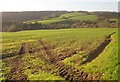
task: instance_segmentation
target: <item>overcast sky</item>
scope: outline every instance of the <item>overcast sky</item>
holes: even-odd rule
[[[75,11],[85,10],[86,11],[118,11],[118,1],[120,0],[1,0],[0,5],[0,11],[37,11],[52,10],[60,10]]]

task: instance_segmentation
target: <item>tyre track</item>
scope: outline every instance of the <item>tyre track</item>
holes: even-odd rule
[[[87,60],[82,63],[83,64],[85,64],[92,61],[93,60],[97,57],[99,56],[97,55],[100,55],[108,44],[112,41],[111,36],[116,33],[114,32],[110,34],[106,37],[106,39],[99,45],[101,46],[98,46],[95,50],[90,52],[88,55],[88,56]]]
[[[40,45],[42,45],[42,48],[38,50],[31,52],[34,54],[36,51],[43,50],[45,51],[46,55],[47,58],[43,57],[43,55],[40,57],[44,60],[45,60],[46,63],[53,64],[55,66],[56,70],[57,71],[53,71],[56,73],[62,77],[63,77],[67,80],[73,81],[74,80],[95,80],[95,78],[101,76],[89,74],[77,69],[72,67],[73,66],[66,65],[62,62],[60,61],[63,60],[66,58],[73,56],[76,53],[72,52],[65,56],[61,56],[59,57],[55,54],[57,54],[54,50],[54,46],[51,45],[46,43],[45,41],[41,40],[39,40]],[[11,80],[27,80],[27,76],[23,74],[24,68],[23,70],[24,62],[25,61],[21,60],[21,58],[22,54],[29,53],[30,53],[29,49],[26,49],[30,46],[29,45],[28,46],[26,42],[25,44],[23,44],[20,50],[19,55],[16,59],[12,60],[12,64],[11,65],[12,69],[10,74],[7,75],[7,78]],[[96,58],[104,49],[111,41],[111,37],[114,33],[115,34],[115,31],[113,34],[112,32],[109,36],[108,35],[102,44],[101,43],[99,47],[90,53],[88,55],[88,59],[81,64],[84,64],[88,62],[90,62]],[[15,75],[14,79],[13,77],[12,79],[11,75]]]

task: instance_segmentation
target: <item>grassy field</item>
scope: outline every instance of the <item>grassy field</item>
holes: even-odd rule
[[[102,77],[99,79],[104,79],[104,80],[108,79],[108,80],[112,79],[114,80],[118,79],[118,65],[119,67],[118,60],[118,34],[116,34],[112,36],[112,41],[104,50],[98,57],[91,62],[83,65],[80,65],[81,62],[85,60],[84,59],[78,62],[74,62],[74,60],[79,58],[84,54],[80,53],[72,57],[68,58],[66,58],[63,62],[70,65],[74,66],[74,67],[85,71],[91,73],[96,73],[100,72],[102,73]]]
[[[118,71],[119,73],[118,68],[118,35],[116,34],[112,36],[112,42],[107,46],[103,52],[103,53],[100,54],[98,58],[97,58],[92,62],[86,65],[84,65],[82,69],[86,70],[84,71],[95,72],[103,72],[103,76],[100,78],[105,79],[118,79]]]
[[[38,23],[47,24],[55,23],[67,21],[71,20],[76,21],[83,21],[96,22],[98,21],[98,17],[95,15],[90,15],[83,13],[76,12],[74,13],[70,13],[64,14],[58,17],[54,18],[53,18],[46,20],[37,21]],[[33,23],[34,25],[35,21],[28,21],[23,23]]]
[[[1,75],[3,80],[4,79],[20,79],[24,77],[24,79],[35,80],[63,80],[67,78],[61,76],[58,72],[54,71],[58,69],[54,67],[56,66],[54,62],[61,62],[65,64],[65,66],[69,65],[77,69],[85,72],[89,74],[97,75],[97,73],[99,77],[95,79],[115,80],[117,80],[118,71],[118,49],[117,44],[118,46],[118,40],[117,29],[115,28],[81,28],[77,29],[69,29],[49,30],[41,30],[13,32],[2,32],[2,37],[3,41],[2,45],[3,57],[4,58],[2,62],[3,66],[3,72]],[[116,32],[111,38],[112,39],[111,41],[101,54],[92,61],[87,63],[88,64],[82,64],[86,59],[87,61],[87,55],[96,49],[101,43],[105,41],[106,37],[113,32]],[[72,15],[74,14],[69,14],[70,17],[74,16]]]
[[[66,21],[66,19],[57,18],[53,18],[48,20],[36,21],[39,23],[44,24],[48,24],[61,22]],[[29,23],[27,24],[31,23],[34,24],[36,22],[34,21],[28,21],[24,23]]]
[[[61,15],[60,18],[64,18],[65,17],[69,18],[75,16],[86,15],[85,13],[80,13],[76,12],[74,13],[69,13]]]

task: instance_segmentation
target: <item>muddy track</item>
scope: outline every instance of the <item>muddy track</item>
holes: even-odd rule
[[[45,62],[48,63],[53,64],[57,71],[52,72],[55,73],[64,78],[67,80],[72,80],[70,81],[75,80],[89,80],[90,78],[90,80],[94,79],[95,75],[93,76],[89,74],[83,72],[77,69],[72,67],[73,66],[65,65],[63,62],[59,61],[63,59],[58,59],[60,58],[55,56],[55,52],[53,50],[54,48],[50,45],[41,40],[39,40],[40,44],[44,45],[43,46],[43,50],[44,49],[46,53],[49,58],[49,59],[50,60]],[[63,56],[64,59],[68,57],[66,55],[65,57]]]
[[[62,55],[58,57],[54,54],[58,54],[54,51],[54,46],[52,46],[41,40],[39,40],[40,44],[44,47],[41,49],[45,50],[45,52],[47,56],[48,60],[47,58],[46,63],[54,64],[56,69],[57,69],[56,73],[61,76],[65,78],[67,80],[72,80],[70,81],[75,80],[95,80],[95,78],[102,76],[98,74],[98,76],[96,75],[89,74],[84,72],[72,67],[73,66],[66,65],[63,63],[59,61],[66,59],[64,58],[67,58],[72,56],[76,53],[73,52],[65,55]],[[104,43],[101,43],[99,47],[90,53],[88,54],[88,58],[85,62],[81,63],[84,64],[88,62],[90,62],[96,58],[101,52],[102,54],[102,52],[107,45],[111,42],[111,35],[115,34],[113,33],[111,34],[107,37],[106,38],[103,42]],[[28,51],[27,49],[25,53],[25,49],[23,54],[28,52]],[[43,59],[45,59],[44,57]]]
[[[56,66],[57,71],[54,71],[54,72],[64,78],[65,78],[65,80],[73,81],[76,80],[80,80],[78,81],[83,80],[94,80],[98,78],[99,76],[100,75],[95,75],[86,73],[82,71],[72,67],[73,66],[66,65],[62,62],[58,62],[55,64],[55,68]]]
[[[95,50],[90,52],[88,55],[88,56],[87,60],[82,63],[83,64],[85,64],[92,61],[93,60],[97,57],[98,57],[98,55],[102,53],[106,46],[110,43],[112,39],[111,38],[112,35],[116,33],[114,32],[110,34],[106,37],[106,38]]]
[[[71,54],[68,56],[63,56],[63,59],[61,55],[61,58],[55,56],[54,52],[55,53],[53,50],[50,50],[55,48],[53,48],[49,45],[44,42],[45,41],[40,40],[40,44],[44,45],[43,46],[44,51],[45,50],[47,55],[50,59],[49,63],[47,60],[46,64],[47,63],[53,64],[56,69],[56,71],[52,72],[64,78],[66,79],[64,80],[71,80],[69,81],[78,80],[96,80],[94,79],[98,77],[98,75],[94,75],[86,73],[77,69],[72,67],[73,66],[66,65],[62,62],[60,61],[64,59],[73,55],[73,52],[72,55]]]
[[[6,53],[2,54],[2,59],[4,59],[16,56],[16,55],[20,55],[28,53],[33,53],[38,52],[42,49],[40,48],[36,48],[33,50],[30,49],[32,46],[30,42],[24,42],[23,44],[22,42],[20,49],[12,52],[10,53]]]
[[[29,45],[30,47],[29,43],[23,43],[20,49],[18,57],[12,60],[11,63],[12,63],[10,67],[12,67],[12,69],[10,73],[10,74],[7,75],[7,78],[11,80],[27,80],[27,76],[25,75],[24,74],[24,61],[20,58],[27,53],[35,54],[33,53],[37,52],[40,56],[40,58],[42,58],[45,62],[49,64],[53,64],[55,67],[57,71],[53,71],[56,73],[62,77],[63,77],[67,80],[72,80],[70,81],[75,80],[95,80],[95,78],[99,77],[102,75],[98,75],[88,74],[82,71],[72,67],[73,66],[66,65],[62,62],[61,61],[61,60],[65,60],[64,59],[72,56],[76,54],[76,52],[72,51],[71,51],[68,53],[64,55],[62,54],[58,56],[55,54],[59,54],[58,53],[54,51],[55,47],[42,40],[39,40],[39,44],[43,46],[42,47],[41,49],[37,49],[33,51],[30,51],[29,49]],[[81,64],[84,64],[88,62],[90,62],[96,58],[105,48],[111,41],[111,35],[113,35],[115,32],[106,37],[106,38],[100,46],[96,49],[90,53],[88,55],[88,59]],[[39,51],[44,49],[45,55],[40,55]],[[14,77],[14,78],[12,77],[13,75]]]
[[[7,76],[7,80],[27,80],[27,75],[24,74],[24,62],[21,58],[23,57],[19,56],[15,58],[8,62],[11,64],[8,64],[12,66],[10,66],[11,68],[11,70],[9,74],[7,74],[6,78]]]
[[[54,52],[54,46],[46,43],[47,42],[45,42],[41,40],[39,40],[39,42],[42,46],[42,48],[45,52],[46,56],[48,59],[46,60],[47,62],[45,63],[50,63],[51,64],[56,63],[58,57],[56,56],[56,52]],[[44,59],[46,59],[45,57]]]
[[[49,44],[42,40],[39,40],[40,43],[43,47],[42,48],[45,52],[47,56],[49,59],[49,63],[53,63],[52,64],[65,59],[66,58],[70,57],[76,54],[76,53],[77,52],[73,51],[68,50],[67,52],[63,52],[66,54],[60,54],[55,51],[55,49],[54,45]],[[57,55],[58,54],[60,55]]]
[[[94,74],[88,74],[84,72],[72,67],[73,66],[66,65],[62,62],[57,62],[55,65],[56,69],[57,69],[56,73],[57,73],[61,76],[65,78],[67,80],[73,81],[74,80],[94,80],[98,79],[101,75],[102,74],[98,74],[92,75]],[[114,33],[115,34],[115,33],[116,32],[112,33],[111,34],[107,36],[105,40],[104,39],[103,43],[101,43],[99,47],[90,53],[88,54],[88,58],[85,62],[81,63],[84,64],[88,62],[90,62],[96,58],[101,52],[102,54],[102,52],[105,48],[111,41],[112,40],[111,37]]]
[[[33,46],[28,42],[26,42],[22,43],[20,48],[19,51],[14,52],[6,54],[3,56],[2,55],[2,59],[4,59],[16,56],[16,55],[20,55],[27,54],[28,53],[33,54],[37,52],[39,53],[41,50],[44,50],[48,56],[49,57],[54,60],[54,59],[58,61],[64,60],[64,59],[72,56],[76,54],[76,51],[74,51],[68,50],[63,53],[65,54],[59,54],[57,57],[56,54],[58,54],[55,50],[55,49],[54,45],[49,44],[43,40],[38,40],[37,42],[39,43],[37,44],[41,46],[42,44],[42,48],[36,48],[33,50],[29,49]]]

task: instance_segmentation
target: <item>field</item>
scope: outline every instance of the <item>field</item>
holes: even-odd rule
[[[95,15],[90,15],[83,13],[79,12],[81,13],[78,12],[74,12],[76,13],[72,13],[62,14],[61,16],[54,18],[53,18],[46,20],[37,21],[39,23],[44,24],[58,23],[66,21],[84,21],[97,22],[98,21],[98,17]],[[30,23],[34,24],[36,21],[33,20],[34,21],[27,21],[23,23]]]
[[[31,80],[72,80],[76,79],[80,80],[84,79],[85,80],[99,80],[97,79],[106,80],[118,80],[118,65],[119,67],[118,58],[118,39],[117,41],[118,35],[117,28],[78,28],[74,29],[69,29],[49,30],[36,30],[13,32],[2,32],[2,41],[3,39],[2,48],[2,53],[3,53],[2,57],[3,59],[1,64],[3,65],[2,70],[2,74],[0,74],[3,77],[0,79],[20,80],[18,79]],[[74,14],[67,14],[67,17],[73,19],[77,19],[72,15]],[[63,16],[62,14],[61,18],[59,19],[64,18],[65,14]],[[96,17],[95,19],[92,19],[95,21]],[[85,14],[80,14],[83,15]],[[90,19],[85,19],[88,20]]]

